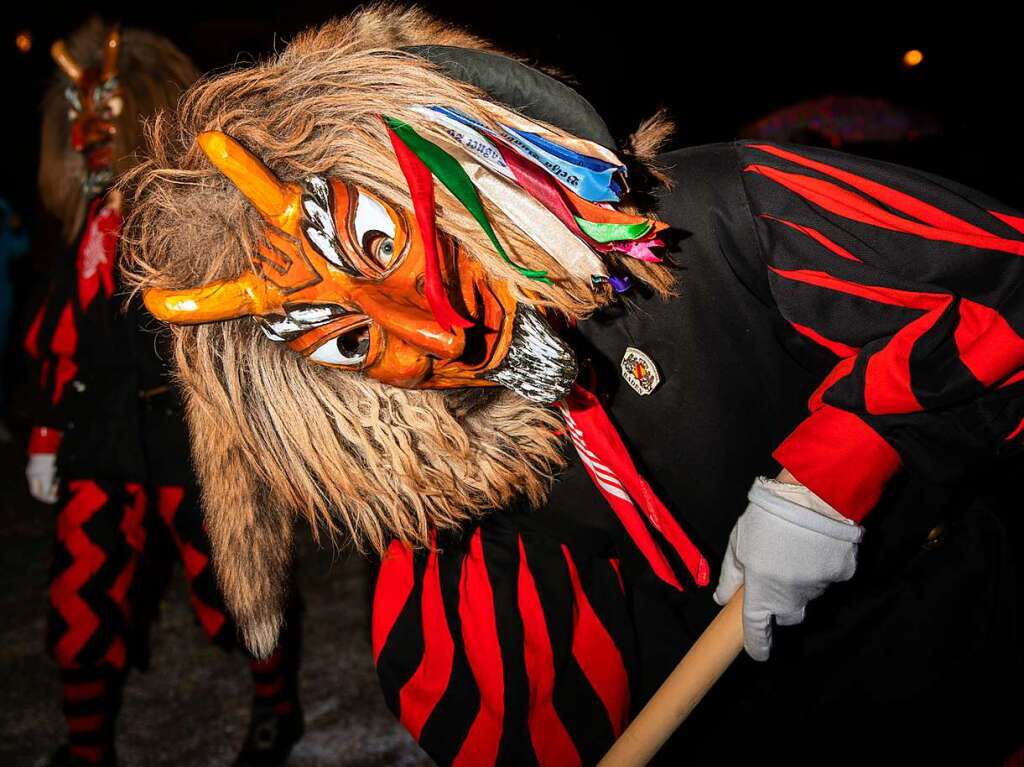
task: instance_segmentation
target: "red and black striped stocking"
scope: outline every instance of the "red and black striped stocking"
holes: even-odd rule
[[[71,756],[87,763],[100,765],[113,760],[115,723],[120,706],[124,673],[108,667],[101,668],[60,669],[62,688],[62,707],[68,729],[68,745]]]

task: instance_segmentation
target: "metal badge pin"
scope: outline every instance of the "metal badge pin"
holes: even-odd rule
[[[634,347],[626,347],[621,363],[621,375],[636,393],[644,397],[651,394],[661,382],[660,375],[654,362],[648,355]]]

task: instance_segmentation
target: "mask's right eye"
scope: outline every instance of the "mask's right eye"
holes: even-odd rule
[[[352,329],[330,339],[319,346],[313,353],[309,355],[309,359],[323,364],[355,367],[364,364],[368,353],[370,339],[369,328],[366,324]]]

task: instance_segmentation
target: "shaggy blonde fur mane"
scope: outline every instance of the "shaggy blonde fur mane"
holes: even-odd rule
[[[278,631],[293,519],[303,516],[315,529],[341,533],[359,548],[382,552],[394,538],[414,546],[429,546],[434,529],[454,529],[519,497],[540,505],[563,461],[561,425],[551,410],[499,389],[447,392],[402,390],[314,364],[266,338],[249,319],[173,329],[177,369],[186,394],[195,455],[221,586],[251,648],[269,652]],[[176,116],[160,116],[149,128],[149,155],[128,180],[130,214],[125,226],[126,276],[137,288],[193,286],[236,275],[250,267],[263,226],[258,214],[210,164],[195,143],[197,133],[213,129],[224,131],[255,153],[284,181],[320,174],[342,178],[408,210],[412,204],[380,114],[402,119],[431,140],[444,144],[449,137],[413,110],[417,105],[435,104],[456,108],[488,124],[494,121],[481,92],[447,77],[424,61],[395,49],[423,43],[489,48],[488,44],[414,9],[376,6],[298,36],[282,53],[263,63],[201,82],[186,95]],[[499,237],[517,262],[548,271],[555,283],[549,286],[524,278],[500,258],[468,213],[438,184],[438,224],[492,273],[508,281],[523,302],[550,307],[572,319],[584,318],[609,298],[574,280],[494,207],[486,210]],[[664,293],[673,281],[665,269],[631,261],[620,266]],[[636,143],[646,153],[654,153],[657,122]]]

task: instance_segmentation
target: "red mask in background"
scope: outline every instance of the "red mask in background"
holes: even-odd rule
[[[115,26],[108,34],[100,66],[83,69],[72,56],[63,41],[59,40],[52,45],[51,52],[53,58],[72,82],[64,92],[69,105],[68,118],[71,125],[71,148],[83,155],[86,165],[86,175],[83,185],[86,195],[94,195],[104,190],[111,183],[113,158],[113,141],[117,131],[116,120],[123,111],[123,101],[117,78],[120,41],[120,30]]]

